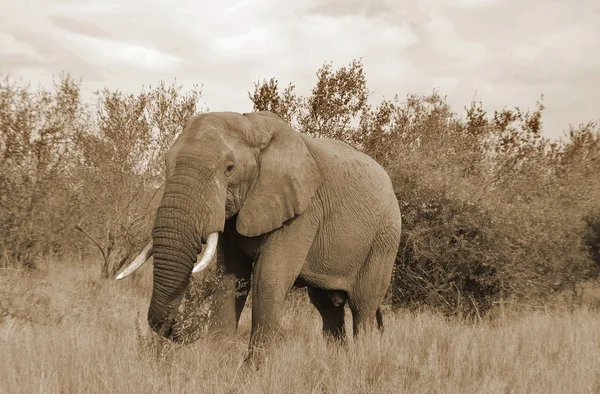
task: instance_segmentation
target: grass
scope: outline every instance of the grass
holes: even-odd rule
[[[190,346],[166,345],[152,337],[139,337],[135,322],[139,312],[143,325],[150,291],[150,270],[146,266],[141,274],[120,282],[95,280],[99,272],[75,264],[57,263],[32,273],[10,270],[0,270],[0,355],[0,391],[4,393],[141,392],[280,393],[416,392],[469,393],[600,393],[600,312],[585,307],[501,314],[494,318],[477,323],[445,318],[430,312],[385,311],[386,330],[383,336],[373,335],[352,342],[345,348],[327,345],[321,336],[319,315],[303,295],[289,299],[284,320],[286,338],[275,344],[258,372],[242,366],[250,328],[249,313],[244,312],[237,337],[225,343],[218,343],[202,338]]]

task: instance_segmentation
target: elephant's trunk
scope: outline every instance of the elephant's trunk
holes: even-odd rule
[[[167,183],[164,194],[158,209],[152,234],[153,242],[154,270],[153,289],[148,314],[148,321],[151,328],[158,333],[175,341],[180,337],[174,328],[177,311],[189,282],[193,267],[199,253],[202,249],[202,243],[206,241],[211,233],[222,231],[224,220],[220,223],[220,215],[214,213],[224,211],[224,202],[222,208],[214,203],[220,199],[216,197],[212,198],[207,197],[218,193],[209,194],[205,191],[200,193],[198,183],[194,184],[189,180],[198,180],[198,175],[193,176],[189,174],[173,175]],[[203,196],[202,201],[197,201],[198,196]]]
[[[183,297],[184,292],[188,285],[191,273],[199,248],[198,242],[188,237],[193,233],[188,222],[190,217],[184,218],[184,213],[161,206],[158,212],[155,226],[153,230],[153,249],[154,263],[153,276],[154,274],[152,296],[148,312],[148,321],[151,328],[161,335],[174,339],[173,326],[175,322],[176,312]]]

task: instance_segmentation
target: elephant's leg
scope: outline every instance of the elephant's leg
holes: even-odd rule
[[[219,246],[218,261],[218,266],[221,273],[219,279],[218,289],[215,296],[212,307],[214,316],[210,323],[210,332],[231,335],[236,329],[247,298],[250,287],[250,279],[252,267],[252,262],[237,247],[228,236],[223,236],[223,244]]]
[[[380,333],[384,331],[383,317],[380,306],[383,300],[385,294],[385,290],[382,296],[376,296],[366,295],[362,297],[360,296],[356,296],[349,301],[349,304],[353,319],[353,336],[356,338],[361,332],[372,332],[376,326]],[[374,301],[378,299],[378,303]]]
[[[319,312],[322,318],[323,326],[323,334],[326,339],[332,339],[343,343],[346,339],[345,323],[344,318],[345,293],[341,298],[341,292],[337,292],[333,293],[325,290],[309,286],[307,288],[310,300]]]
[[[299,274],[305,261],[314,239],[319,222],[315,212],[311,214],[304,214],[272,233],[261,247],[260,255],[253,266],[252,291],[252,330],[251,330],[249,355],[253,354],[253,349],[266,344],[272,336],[278,336],[282,334],[280,323],[281,313],[285,298]]]
[[[271,338],[281,337],[282,333],[280,324],[282,308],[287,294],[293,285],[295,278],[300,272],[304,259],[298,261],[287,253],[280,252],[268,257],[261,256],[253,268],[252,291],[252,328],[250,338],[250,354],[254,348],[261,347],[269,342]]]
[[[391,228],[381,232],[375,237],[372,248],[358,274],[357,280],[349,294],[349,304],[353,318],[353,334],[355,338],[363,330],[368,331],[374,329],[376,324],[380,331],[383,331],[383,319],[380,308],[390,284],[390,280],[397,251],[397,243],[399,239],[399,229]]]

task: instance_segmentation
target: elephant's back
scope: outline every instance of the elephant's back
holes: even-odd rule
[[[390,191],[393,195],[393,187],[389,176],[383,167],[367,154],[360,152],[351,146],[343,142],[326,138],[318,139],[310,138],[311,142],[309,149],[313,155],[324,177],[329,180],[339,179],[343,179],[348,182],[364,184],[370,187],[374,187],[380,190],[388,192],[388,198]]]
[[[325,200],[325,205],[329,199],[331,205],[329,208],[333,211],[337,210],[355,212],[357,224],[363,222],[367,225],[373,224],[373,217],[384,217],[396,219],[399,214],[398,204],[390,177],[382,166],[369,156],[342,142],[329,139],[311,139],[312,144],[309,148],[319,167],[324,178],[322,189],[320,193]],[[337,209],[332,205],[338,204]]]

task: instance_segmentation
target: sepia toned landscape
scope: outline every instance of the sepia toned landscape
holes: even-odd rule
[[[271,110],[305,133],[343,140],[374,157],[390,174],[402,212],[403,231],[391,284],[383,310],[386,331],[348,340],[346,347],[328,343],[322,336],[318,312],[311,306],[304,288],[293,290],[287,297],[282,322],[285,338],[275,342],[257,371],[243,363],[249,335],[251,305],[243,312],[237,336],[220,343],[206,336],[214,287],[219,281],[213,270],[196,275],[186,294],[181,320],[194,342],[180,346],[158,337],[147,328],[146,313],[152,286],[152,270],[147,265],[125,280],[116,282],[113,276],[137,254],[147,239],[164,174],[161,157],[190,115],[204,111],[198,104],[202,92],[163,82],[136,95],[107,89],[97,92],[97,106],[82,103],[78,82],[67,74],[60,75],[53,90],[36,89],[5,76],[2,85],[2,262],[1,381],[4,392],[349,392],[596,392],[600,387],[600,291],[598,287],[600,227],[600,136],[596,122],[574,127],[559,141],[543,137],[543,102],[528,111],[516,108],[487,114],[484,103],[472,102],[456,114],[438,93],[380,102],[375,108],[367,106],[367,77],[359,60],[337,69],[327,64],[317,71],[318,81],[310,97],[296,96],[293,85],[283,88],[274,79],[258,82],[248,94],[255,110]]]
[[[0,393],[600,393],[600,90],[600,7],[590,0],[571,5],[530,0],[438,0],[397,4],[388,0],[277,2],[273,0],[228,0],[217,5],[185,0],[170,8],[159,2],[85,2],[33,0],[25,6],[3,0],[0,23]]]

